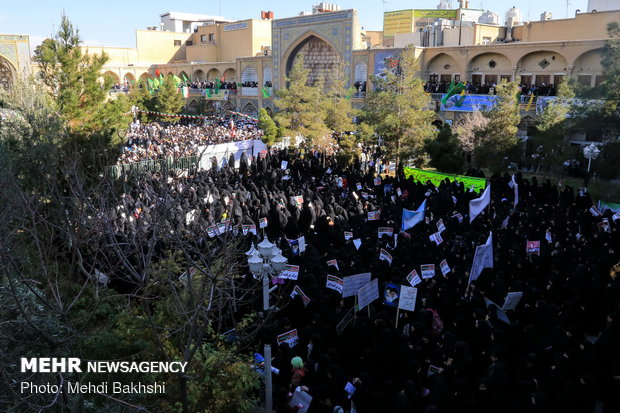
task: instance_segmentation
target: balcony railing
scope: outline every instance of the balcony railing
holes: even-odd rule
[[[241,95],[244,96],[258,96],[259,90],[259,88],[243,87],[241,89]]]

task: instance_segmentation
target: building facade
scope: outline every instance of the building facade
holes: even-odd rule
[[[0,34],[0,88],[8,89],[11,88],[18,73],[22,73],[27,74],[31,73],[30,47],[28,35],[22,35]]]
[[[237,89],[208,95],[204,89],[191,89],[187,104],[190,109],[196,108],[202,95],[214,109],[230,109],[254,115],[261,106],[274,111],[274,93],[285,86],[286,77],[298,56],[303,54],[312,81],[337,68],[347,73],[350,85],[355,87],[354,104],[360,106],[376,75],[407,46],[413,46],[420,61],[420,75],[427,82],[467,81],[474,83],[496,84],[502,80],[520,80],[524,85],[557,84],[565,78],[572,78],[585,85],[595,86],[604,81],[601,59],[607,37],[606,24],[620,21],[620,10],[579,13],[573,18],[522,23],[513,15],[508,26],[497,25],[490,14],[484,18],[493,24],[471,22],[467,27],[454,18],[454,10],[437,10],[438,15],[412,11],[404,17],[412,29],[419,23],[437,26],[442,46],[420,47],[415,39],[422,32],[398,33],[393,23],[389,33],[363,32],[359,24],[357,10],[350,9],[322,12],[272,20],[272,13],[266,18],[231,22],[219,17],[190,15],[171,12],[162,15],[162,27],[182,27],[183,32],[153,29],[136,31],[136,49],[87,47],[90,53],[105,52],[111,57],[103,72],[120,84],[154,77],[156,73],[171,74],[199,83],[217,80],[236,83]],[[28,36],[2,35],[0,39],[0,85],[8,87],[18,70],[30,70]],[[398,47],[381,46],[385,33]],[[463,11],[468,8],[466,2],[461,2]]]

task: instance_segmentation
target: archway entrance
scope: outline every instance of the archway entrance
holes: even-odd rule
[[[341,61],[338,51],[325,41],[313,35],[311,35],[294,48],[286,62],[286,74],[289,74],[296,60],[300,55],[304,55],[304,67],[309,70],[308,84],[313,85],[319,80],[326,76],[340,65]]]
[[[5,58],[0,57],[0,87],[8,90],[12,87],[13,81],[13,75],[10,63],[4,59]]]

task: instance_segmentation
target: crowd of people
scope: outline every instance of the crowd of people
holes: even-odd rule
[[[199,123],[189,122],[172,123],[162,122],[157,122],[142,124],[133,122],[127,134],[127,141],[118,159],[118,164],[130,163],[151,160],[197,156],[202,146],[252,139],[260,139],[262,132],[257,125],[257,121],[251,118],[243,118],[224,117],[218,119],[204,120]]]
[[[460,183],[444,181],[439,186],[406,178],[401,164],[393,177],[376,178],[381,153],[370,151],[352,167],[340,167],[334,158],[311,152],[272,151],[256,159],[244,153],[238,171],[228,167],[199,172],[195,176],[163,181],[156,175],[141,176],[124,196],[120,208],[113,211],[119,237],[146,233],[153,224],[188,238],[227,242],[229,237],[243,237],[246,249],[262,239],[260,234],[207,236],[209,227],[228,220],[232,226],[257,225],[266,217],[265,236],[280,247],[291,264],[300,266],[298,278],[279,285],[278,309],[264,329],[256,349],[269,342],[273,348],[274,410],[285,413],[307,409],[309,413],[350,412],[354,403],[356,413],[563,412],[620,412],[620,277],[610,269],[620,260],[620,220],[608,210],[599,215],[588,192],[515,176],[519,202],[509,176],[491,175],[491,205],[470,224],[468,203],[479,195]],[[341,278],[367,272],[379,281],[381,296],[387,284],[411,285],[406,276],[424,264],[436,264],[436,274],[418,283],[414,311],[398,310],[376,299],[337,331],[337,326],[354,307],[356,300],[326,287],[327,274]],[[484,244],[491,232],[495,264],[469,285],[468,280],[476,245]],[[402,209],[415,210],[426,200],[425,220],[401,233]],[[500,311],[508,291],[524,293],[514,309]],[[311,406],[290,405],[297,388],[312,396]],[[299,343],[276,342],[278,335],[297,329]],[[163,192],[175,198],[163,208],[158,207]],[[305,302],[299,293],[288,298],[296,285],[310,301]],[[393,228],[393,234],[378,236],[379,227]],[[292,241],[305,237],[305,252]],[[442,259],[449,265],[449,273],[438,270]],[[539,241],[538,249],[526,248],[527,241]],[[381,249],[389,253],[392,262],[380,258]],[[428,237],[439,232],[441,243]],[[376,212],[377,220],[369,220],[369,212]],[[257,293],[256,310],[262,308]],[[255,363],[264,361],[257,353]],[[190,210],[194,219],[185,219]]]
[[[530,85],[523,83],[519,85],[521,96],[556,96],[556,90],[553,84],[539,83],[540,84]],[[492,95],[496,94],[496,84],[487,82],[469,82],[465,81],[465,94],[473,94]],[[448,91],[449,84],[444,81],[429,81],[424,86],[425,93],[447,93]]]

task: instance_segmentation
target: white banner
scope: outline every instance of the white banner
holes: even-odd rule
[[[369,283],[371,279],[371,273],[369,272],[367,273],[363,273],[346,277],[343,278],[343,296],[344,298],[357,295],[359,289]]]
[[[256,139],[254,140],[245,140],[214,145],[200,146],[196,149],[200,157],[199,164],[199,170],[207,170],[211,168],[212,164],[212,159],[214,156],[217,160],[218,168],[222,167],[224,159],[227,164],[231,153],[234,157],[235,161],[235,167],[239,167],[241,157],[245,151],[248,157],[248,162],[251,162],[251,156],[257,157],[262,150],[267,150],[267,146],[260,140]]]
[[[370,282],[358,290],[358,311],[364,308],[375,300],[379,298],[379,294],[378,279],[374,279],[374,280]]]

